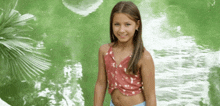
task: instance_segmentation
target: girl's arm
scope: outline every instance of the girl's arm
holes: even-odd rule
[[[155,86],[155,70],[154,63],[152,57],[149,52],[145,50],[141,59],[141,73],[143,84],[144,89],[143,92],[144,90],[144,94],[146,101],[145,99],[146,103],[146,106],[156,106],[156,101]]]
[[[103,106],[104,99],[106,91],[107,85],[107,80],[104,61],[104,50],[106,49],[105,45],[104,45],[100,47],[99,52],[99,63],[97,64],[99,64],[98,68],[99,66],[98,71],[98,78],[95,86],[94,97],[94,106]]]

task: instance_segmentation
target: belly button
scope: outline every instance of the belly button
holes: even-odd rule
[[[120,98],[119,97],[115,98],[118,100],[116,101],[120,101]]]

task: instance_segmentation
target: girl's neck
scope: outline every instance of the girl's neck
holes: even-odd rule
[[[118,41],[115,46],[118,48],[123,49],[130,49],[134,47],[133,42],[129,42],[123,43]]]

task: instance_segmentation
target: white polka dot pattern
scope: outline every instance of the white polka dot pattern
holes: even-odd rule
[[[134,90],[133,92],[132,90],[132,94],[135,94]]]
[[[120,69],[122,66],[123,65],[119,65]]]
[[[118,89],[123,95],[130,96],[140,93],[142,91],[141,88],[142,87],[141,82],[142,82],[140,77],[140,73],[139,73],[136,75],[130,75],[125,72],[127,72],[127,68],[130,58],[130,56],[126,57],[125,59],[121,61],[119,65],[117,67],[116,62],[114,57],[114,53],[112,51],[112,47],[110,47],[109,50],[104,57],[105,61],[105,67],[107,71],[106,70],[107,75],[108,87],[108,91],[111,95],[111,93],[114,89]]]
[[[115,63],[112,63],[112,66],[115,67]]]
[[[133,79],[134,78],[130,77],[131,81],[131,85],[133,83]]]

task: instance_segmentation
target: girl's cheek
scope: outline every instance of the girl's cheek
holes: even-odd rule
[[[116,32],[118,31],[118,28],[115,28],[113,29],[115,33]]]

